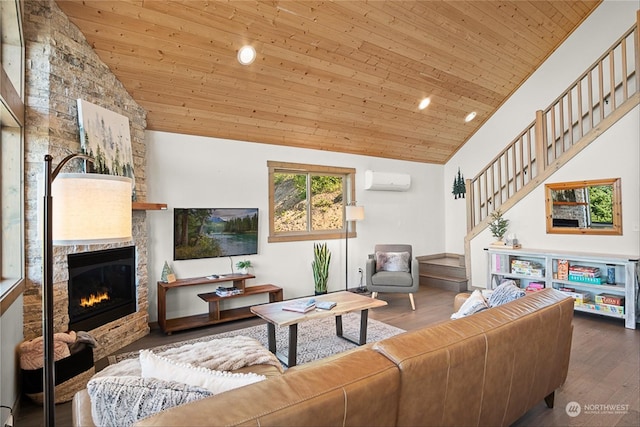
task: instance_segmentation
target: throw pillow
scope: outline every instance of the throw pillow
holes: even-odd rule
[[[409,265],[410,257],[409,252],[376,252],[376,271],[386,271],[409,272]]]
[[[134,358],[130,359],[126,359],[116,363],[107,366],[103,369],[94,374],[92,378],[95,378],[107,376],[135,376],[140,377],[141,375],[140,363],[138,358]]]
[[[489,308],[487,302],[483,296],[481,290],[476,290],[472,292],[472,293],[462,305],[459,310],[451,315],[451,319],[459,319]]]
[[[497,287],[490,296],[488,301],[489,307],[493,307],[507,303],[522,297],[526,295],[525,290],[518,287],[513,280],[505,280]]]
[[[106,376],[108,377],[93,378],[86,384],[91,403],[92,418],[96,426],[113,427],[127,427],[144,418],[169,408],[211,396],[211,392],[205,389],[177,382],[162,381],[154,378],[143,378],[131,376]]]
[[[252,373],[233,373],[225,371],[216,371],[201,367],[197,367],[190,364],[177,362],[161,356],[155,355],[151,350],[141,350],[139,357],[143,378],[156,378],[167,381],[179,381],[190,385],[204,388],[216,394],[264,380],[265,376]]]

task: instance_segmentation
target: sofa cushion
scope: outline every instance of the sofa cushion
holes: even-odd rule
[[[410,272],[409,266],[410,256],[409,252],[376,252],[376,271]]]
[[[210,391],[205,389],[178,382],[160,380],[153,378],[145,378],[130,376],[108,376],[91,379],[87,384],[87,389],[90,397],[92,418],[95,425],[100,426],[127,427],[141,419],[169,408],[204,398],[213,395]]]
[[[155,378],[167,381],[176,381],[199,387],[205,388],[214,394],[218,394],[233,389],[264,380],[267,377],[251,373],[234,373],[223,371],[216,371],[201,367],[197,367],[187,363],[176,362],[168,358],[156,355],[151,350],[141,350],[139,356],[142,378]]]
[[[459,319],[489,308],[489,306],[487,302],[483,296],[481,290],[474,290],[472,293],[464,302],[460,307],[459,310],[451,315],[451,319]]]
[[[513,280],[505,280],[492,292],[488,299],[489,307],[493,307],[504,304],[525,296],[526,292],[522,289],[517,286]]]

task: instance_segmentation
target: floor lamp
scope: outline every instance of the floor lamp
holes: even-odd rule
[[[101,244],[131,241],[132,220],[131,199],[131,178],[108,175],[79,173],[59,174],[62,167],[69,161],[76,158],[92,161],[91,157],[81,154],[73,154],[64,158],[52,172],[52,156],[45,155],[43,259],[43,330],[44,352],[43,377],[44,409],[44,426],[51,427],[55,426],[55,377],[54,344],[53,263],[53,245],[92,244]]]
[[[348,291],[348,244],[349,224],[354,221],[359,221],[364,219],[364,207],[360,206],[355,206],[355,202],[352,206],[351,204],[345,207],[345,250],[345,290]]]

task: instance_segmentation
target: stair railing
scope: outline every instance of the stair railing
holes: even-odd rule
[[[506,211],[584,147],[603,131],[603,126],[609,127],[639,102],[638,79],[640,64],[638,22],[619,39],[562,94],[545,110],[536,112],[536,118],[485,167],[473,178],[466,181],[467,197],[467,239],[471,238],[488,226],[491,213],[496,210]]]

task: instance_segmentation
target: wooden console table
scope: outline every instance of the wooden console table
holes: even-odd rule
[[[171,283],[157,281],[157,298],[158,322],[163,332],[169,335],[173,332],[251,317],[255,316],[248,306],[224,310],[220,310],[220,301],[228,299],[244,297],[250,295],[269,294],[269,302],[283,301],[283,288],[270,284],[245,287],[245,281],[256,277],[250,274],[232,274],[211,279],[205,277],[181,279]],[[198,294],[200,298],[209,303],[209,311],[206,313],[170,319],[166,315],[166,293],[171,289],[182,287],[206,284],[216,284],[226,282],[232,282],[232,286],[243,291],[239,294],[222,297],[213,292]]]

